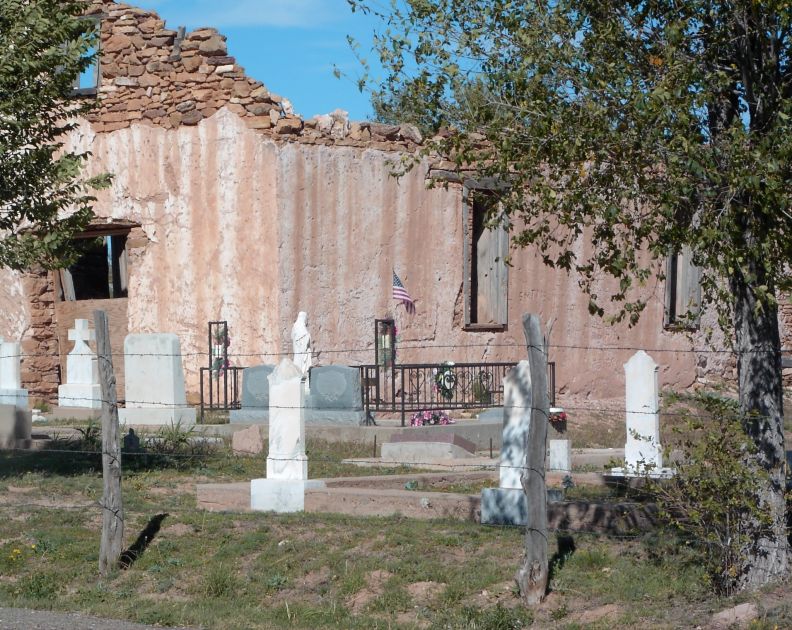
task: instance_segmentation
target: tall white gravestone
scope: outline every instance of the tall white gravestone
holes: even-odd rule
[[[526,523],[528,506],[526,496],[522,486],[521,479],[526,460],[527,437],[530,426],[533,401],[530,365],[527,360],[522,360],[504,377],[504,401],[502,442],[500,458],[499,487],[483,489],[481,496],[481,524],[517,525]]]
[[[266,477],[270,479],[304,480],[308,478],[305,447],[304,392],[302,384],[303,374],[293,362],[284,359],[268,377],[270,390],[269,448],[266,467]]]
[[[168,425],[180,423],[184,426],[194,425],[196,418],[196,412],[194,408],[187,405],[180,343],[177,335],[168,333],[156,334],[130,334],[125,338],[124,347],[125,382],[125,408],[119,410],[119,421],[127,424],[146,425]]]
[[[28,391],[21,386],[21,348],[19,342],[7,342],[0,338],[0,405],[12,405],[19,409],[28,410]]]
[[[67,357],[66,383],[58,387],[59,406],[80,408],[101,409],[102,403],[101,387],[99,383],[98,362],[96,355],[86,343],[95,340],[95,331],[91,329],[89,320],[76,318],[74,328],[68,331],[68,339],[75,342],[73,348]]]
[[[269,376],[269,449],[266,467],[266,478],[251,480],[251,509],[260,511],[293,512],[303,511],[305,504],[305,490],[312,487],[324,487],[323,481],[308,481],[307,458],[305,453],[304,374],[292,360],[284,358]]]
[[[665,476],[673,472],[663,468],[663,455],[660,440],[660,418],[658,372],[658,366],[645,351],[637,351],[624,366],[626,385],[625,395],[626,423],[625,467],[611,470],[614,475],[636,475]]]

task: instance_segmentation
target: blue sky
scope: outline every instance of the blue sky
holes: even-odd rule
[[[228,50],[246,70],[247,74],[263,82],[270,90],[290,100],[298,113],[307,118],[339,108],[349,111],[351,120],[363,120],[372,116],[368,95],[360,93],[355,82],[362,71],[346,40],[347,35],[351,35],[361,43],[361,53],[371,61],[370,48],[375,22],[372,18],[351,11],[346,0],[209,0],[129,0],[130,4],[157,11],[172,30],[183,24],[189,30],[204,26],[214,27],[228,37]],[[332,75],[334,65],[347,75],[337,79]]]

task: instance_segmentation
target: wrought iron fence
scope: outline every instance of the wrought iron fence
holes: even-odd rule
[[[200,422],[204,422],[206,412],[213,411],[227,411],[240,408],[240,388],[242,367],[232,367],[228,358],[228,347],[230,343],[229,329],[227,321],[210,321],[208,325],[208,334],[209,360],[208,367],[200,367]]]
[[[389,368],[378,365],[360,365],[363,401],[368,417],[374,412],[400,412],[402,427],[406,422],[406,413],[434,409],[478,409],[503,405],[503,377],[517,364],[512,362],[491,363],[398,364]],[[551,406],[555,404],[555,363],[548,363],[548,384]]]
[[[204,422],[206,412],[223,412],[241,408],[240,390],[243,367],[227,367],[220,373],[211,368],[201,367],[200,372],[200,422]]]

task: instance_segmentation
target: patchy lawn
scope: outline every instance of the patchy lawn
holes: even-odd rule
[[[178,458],[162,455],[145,462],[127,458],[123,486],[126,515],[126,545],[130,545],[156,515],[166,514],[147,549],[130,567],[104,580],[97,577],[101,486],[98,456],[88,453],[0,453],[0,605],[75,611],[148,623],[224,629],[284,628],[519,628],[528,626],[553,628],[674,627],[705,624],[713,612],[734,604],[709,597],[700,567],[683,550],[658,535],[617,540],[589,535],[553,538],[550,551],[554,556],[551,594],[537,610],[523,610],[514,592],[513,578],[523,547],[521,530],[447,521],[422,522],[399,518],[357,518],[335,515],[213,514],[195,509],[195,483],[201,481],[233,481],[261,474],[265,458],[236,458],[222,450]],[[342,458],[363,455],[357,445],[310,443],[312,477],[368,474],[372,471],[339,464]],[[783,626],[792,622],[787,610],[776,607],[776,613],[761,623]]]

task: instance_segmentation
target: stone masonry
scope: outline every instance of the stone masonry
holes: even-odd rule
[[[21,376],[23,386],[27,388],[32,399],[39,399],[51,402],[56,401],[59,382],[58,344],[54,322],[54,304],[55,298],[52,273],[42,269],[35,269],[24,273],[23,281],[30,311],[30,325],[21,342],[22,359]]]
[[[289,101],[269,91],[263,83],[248,77],[227,50],[226,37],[212,28],[201,28],[189,33],[168,29],[156,13],[107,0],[94,0],[88,13],[99,16],[101,25],[101,54],[99,96],[100,107],[89,119],[97,133],[119,130],[137,122],[170,128],[195,125],[224,107],[242,117],[250,128],[282,140],[313,144],[355,146],[393,150],[413,150],[424,140],[414,125],[387,125],[367,122],[351,123],[343,110],[305,120],[295,114]]]

